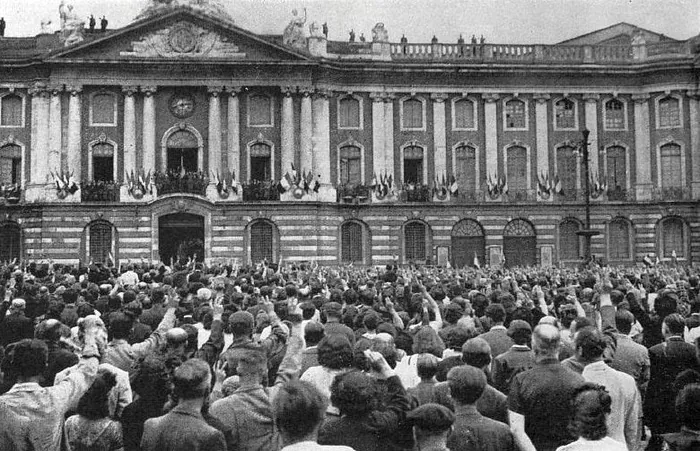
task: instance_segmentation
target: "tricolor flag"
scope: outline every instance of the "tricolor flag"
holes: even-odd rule
[[[320,179],[320,175],[321,174],[317,175],[313,188],[314,193],[318,193],[320,189],[321,185]]]
[[[457,196],[459,187],[458,183],[454,175],[451,176],[450,191],[453,196]]]
[[[476,269],[481,269],[480,263],[476,252],[474,252],[474,256],[473,263],[474,267],[478,268]]]

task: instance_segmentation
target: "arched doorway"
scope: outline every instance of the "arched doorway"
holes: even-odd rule
[[[171,134],[167,139],[166,166],[167,171],[181,172],[183,168],[185,172],[196,172],[201,169],[199,166],[199,142],[196,136],[190,130],[180,130]]]
[[[452,256],[452,265],[457,268],[473,265],[475,255],[482,265],[485,261],[485,239],[483,230],[480,224],[474,220],[466,219],[457,223],[454,227],[451,234]]]
[[[272,223],[264,220],[258,220],[251,224],[249,229],[250,237],[250,258],[252,264],[257,264],[263,261],[271,262],[275,261],[274,245],[275,237],[275,229]]]
[[[0,262],[10,262],[14,260],[21,261],[21,230],[18,224],[13,222],[6,222],[0,226]]]
[[[171,261],[176,261],[180,259],[196,258],[197,261],[203,261],[205,256],[204,243],[204,218],[198,215],[185,213],[178,213],[159,217],[159,252],[161,261],[169,265]]]
[[[534,227],[528,221],[521,219],[515,219],[507,224],[503,234],[504,246],[503,250],[505,259],[505,263],[508,267],[521,266],[534,266],[536,263],[536,235]]]

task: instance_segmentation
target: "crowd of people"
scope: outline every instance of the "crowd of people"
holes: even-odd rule
[[[537,451],[700,450],[700,270],[692,267],[668,266],[552,268],[446,268],[389,265],[385,267],[323,267],[305,263],[247,266],[180,261],[171,266],[132,262],[122,267],[61,265],[48,262],[0,266],[0,449],[61,451],[134,450],[154,451],[285,450],[452,450]]]

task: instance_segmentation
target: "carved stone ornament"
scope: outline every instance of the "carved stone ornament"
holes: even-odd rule
[[[192,58],[202,57],[213,58],[243,58],[247,55],[240,51],[238,46],[229,41],[227,37],[185,21],[181,21],[168,28],[159,30],[145,35],[138,41],[132,42],[132,51],[124,51],[120,53],[121,56],[136,57]]]

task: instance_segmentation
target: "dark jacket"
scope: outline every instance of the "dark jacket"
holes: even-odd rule
[[[176,406],[172,411],[163,416],[150,419],[145,422],[143,436],[141,442],[141,450],[148,451],[226,451],[226,444],[224,434],[207,423],[200,413],[192,413]]]
[[[5,317],[2,327],[0,327],[0,345],[4,347],[11,343],[19,341],[26,338],[32,338],[34,335],[34,328],[33,321],[20,312],[15,312]]]
[[[500,422],[485,417],[479,413],[475,406],[471,405],[457,406],[455,410],[455,421],[453,425],[453,431],[449,437],[447,442],[448,448],[452,451],[517,451],[517,447],[513,436],[508,426]]]

